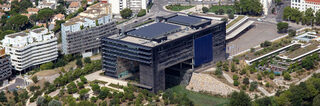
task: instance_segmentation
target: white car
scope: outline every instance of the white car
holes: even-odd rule
[[[257,21],[262,22],[262,19],[258,18]]]

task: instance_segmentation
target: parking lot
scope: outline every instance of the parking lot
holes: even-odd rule
[[[285,34],[278,34],[277,32],[277,28],[276,24],[269,23],[265,22],[254,22],[251,28],[239,35],[235,39],[228,42],[227,45],[227,53],[231,56],[241,52],[242,51],[249,49],[258,45],[263,42],[267,40],[271,40],[279,37]]]

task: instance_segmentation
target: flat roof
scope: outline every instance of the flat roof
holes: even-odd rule
[[[202,19],[200,18],[188,16],[178,15],[177,16],[171,17],[166,21],[170,22],[183,25],[189,26],[197,24],[202,22]]]
[[[195,32],[203,30],[207,27],[215,26],[215,25],[223,23],[222,21],[212,20],[200,17],[192,16],[184,16],[180,17],[177,13],[172,15],[157,17],[161,20],[157,20],[157,22],[154,22],[143,27],[137,28],[133,30],[129,30],[129,31],[124,30],[125,33],[121,34],[115,34],[107,37],[110,39],[118,40],[132,43],[149,47],[154,47],[161,44],[189,35]],[[201,23],[203,28],[195,28],[191,26],[194,26],[201,25]],[[170,22],[167,20],[174,18],[174,19],[170,21],[176,21],[174,22]],[[183,20],[178,20],[182,18]],[[193,25],[190,24],[195,24]]]
[[[165,36],[166,34],[170,34],[170,33],[178,31],[181,27],[176,25],[163,23],[157,22],[159,23],[155,23],[138,29],[131,31],[127,32],[127,35],[132,36],[134,36],[147,39],[153,39],[161,36]]]

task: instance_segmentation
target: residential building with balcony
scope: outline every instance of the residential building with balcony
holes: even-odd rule
[[[101,45],[100,41],[100,37],[105,36],[109,36],[114,34],[118,32],[117,27],[116,29],[116,24],[112,19],[111,7],[109,4],[103,3],[98,3],[88,7],[86,11],[82,12],[77,16],[67,21],[61,25],[62,45],[62,50],[64,54],[82,54],[83,57],[91,56],[93,54],[99,53]]]
[[[170,14],[172,15],[157,17],[156,22],[152,23],[133,29],[125,31],[120,31],[124,33],[116,34],[108,37],[106,36],[101,39],[102,45],[102,68],[107,76],[118,78],[123,78],[127,77],[128,73],[132,72],[136,73],[139,70],[138,79],[140,80],[140,84],[147,86],[154,92],[165,89],[167,80],[167,75],[171,75],[175,74],[179,77],[183,76],[174,66],[178,65],[178,67],[184,66],[189,66],[191,71],[198,67],[202,66],[207,63],[215,62],[226,59],[226,23],[221,21],[212,20],[207,18],[190,15],[186,15]]]
[[[42,27],[42,28],[33,29],[7,35],[5,37],[2,41],[2,45],[5,49],[5,53],[11,56],[11,60],[12,65],[16,71],[26,71],[33,68],[33,66],[35,66],[52,61],[56,60],[58,56],[57,41],[57,39],[52,31],[48,31],[48,29]]]

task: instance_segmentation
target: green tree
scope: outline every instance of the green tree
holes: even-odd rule
[[[278,32],[280,33],[287,32],[287,31],[289,27],[288,23],[284,22],[279,22],[277,25]]]
[[[62,106],[62,103],[60,101],[56,100],[51,100],[48,104],[48,106]]]
[[[255,100],[255,104],[258,104],[255,106],[273,106],[276,104],[272,105],[272,101],[270,97],[265,97]]]
[[[250,15],[257,16],[262,15],[263,11],[263,9],[262,5],[259,0],[239,0],[238,2],[238,0],[234,2],[234,9],[236,13],[246,15]]]
[[[315,14],[315,23],[316,25],[320,25],[320,11],[317,11]]]
[[[38,77],[36,76],[34,76],[31,78],[34,83],[37,83],[38,81]]]
[[[52,9],[48,8],[43,8],[45,9],[42,9],[39,11],[37,16],[39,16],[37,18],[43,22],[48,22],[54,14],[54,11]]]
[[[319,94],[313,98],[312,106],[320,106],[320,94]]]
[[[236,67],[234,63],[232,63],[231,66],[231,72],[236,72],[237,71]]]
[[[92,89],[94,93],[98,94],[100,91],[100,86],[97,84],[90,84],[91,88]]]
[[[73,82],[71,82],[71,83],[67,85],[67,90],[69,94],[72,94],[77,92],[77,87],[75,83]]]
[[[82,82],[86,84],[88,82],[86,78],[84,76],[80,76],[81,83]]]
[[[77,59],[76,64],[77,66],[81,68],[83,65],[82,60],[81,59]]]
[[[78,82],[77,85],[79,89],[80,89],[84,88],[84,83],[82,82]]]
[[[60,14],[58,13],[65,14],[66,12],[65,7],[62,5],[58,5],[56,10],[54,10],[55,14]]]
[[[87,93],[91,90],[89,89],[81,89],[79,92],[80,98],[83,100],[87,99],[86,98]]]
[[[120,10],[120,14],[122,18],[127,19],[131,17],[132,15],[132,10],[128,8],[123,9],[121,12]]]
[[[45,98],[41,96],[39,97],[38,97],[36,102],[37,106],[44,106],[45,104]]]
[[[0,94],[0,102],[7,102],[7,99],[5,94],[4,91],[1,91]]]
[[[144,9],[142,9],[138,12],[137,17],[141,17],[145,15],[146,15],[146,10]]]
[[[202,12],[205,13],[209,12],[209,8],[207,7],[202,7]]]
[[[86,64],[91,63],[91,61],[90,57],[86,57],[85,59],[84,57],[84,61]]]
[[[30,15],[29,19],[31,23],[35,25],[38,20],[37,18],[37,14],[34,14]]]
[[[98,98],[102,100],[103,100],[110,95],[110,92],[108,88],[104,87],[102,87],[100,93],[99,91],[99,95]]]
[[[287,31],[289,32],[289,36],[292,37],[296,36],[296,30],[289,29],[291,30]]]
[[[291,77],[289,73],[287,72],[285,72],[283,76],[285,80],[291,80]]]
[[[29,23],[28,18],[27,16],[19,15],[15,15],[11,17],[7,20],[6,25],[7,26],[11,28],[13,30],[20,31],[24,29],[25,29],[26,25]]]
[[[230,102],[229,106],[251,106],[251,100],[249,96],[243,91],[239,91],[241,92],[233,92],[231,95]]]
[[[314,19],[314,10],[312,8],[308,8],[305,12],[305,16],[304,16],[306,20],[306,24],[309,25],[313,25]]]

